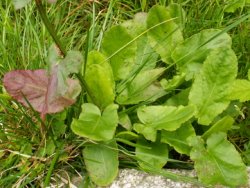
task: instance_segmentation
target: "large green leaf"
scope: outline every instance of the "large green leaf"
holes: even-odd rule
[[[139,165],[144,169],[150,169],[155,168],[160,169],[167,163],[168,157],[168,145],[157,141],[158,142],[149,142],[142,137],[138,139],[137,144],[136,151],[136,155]]]
[[[115,141],[111,141],[113,142],[108,143],[90,144],[84,148],[83,153],[83,155],[86,167],[92,181],[98,185],[101,186],[106,186],[113,182],[113,181],[116,177],[118,173],[118,167],[119,163],[118,158],[118,150],[117,145]]]
[[[203,183],[209,185],[214,185],[221,184],[229,186],[236,187],[247,183],[247,172],[246,167],[242,161],[240,155],[231,143],[227,141],[225,133],[219,132],[213,134],[209,136],[206,143],[206,148],[203,141],[200,137],[194,137],[190,138],[190,143],[193,148],[192,149],[190,155],[191,159],[195,162],[194,166],[198,176],[199,180]]]
[[[167,11],[169,11],[172,18],[175,18],[175,20],[174,20],[177,25],[178,23],[178,26],[182,29],[184,29],[186,20],[186,14],[184,10],[181,6],[181,5],[176,3],[172,3],[167,7]]]
[[[232,85],[232,89],[230,93],[229,98],[233,100],[240,100],[242,102],[249,101],[250,99],[250,81],[241,79],[237,79],[237,81],[236,79]]]
[[[146,23],[147,17],[147,13],[137,13],[132,20],[128,20],[121,25],[126,28],[129,33],[136,40],[135,42],[137,46],[136,56],[135,60],[135,64],[132,73],[131,71],[131,75],[135,74],[138,70],[146,70],[154,68],[156,64],[158,56],[159,56],[152,48],[149,43],[148,38],[146,34],[147,27]]]
[[[115,80],[118,80],[126,78],[128,76],[134,65],[135,60],[136,46],[135,42],[132,42],[133,38],[128,32],[125,27],[124,27],[120,25],[112,27],[108,32],[107,31],[103,39],[102,45],[102,49],[106,56],[110,59],[111,67],[112,67]]]
[[[80,115],[79,119],[74,119],[71,125],[71,128],[74,133],[80,136],[88,138],[93,140],[100,141],[104,141],[112,139],[114,135],[116,128],[118,124],[118,116],[117,112],[118,106],[114,104],[112,104],[106,107],[102,113],[99,108],[93,104],[89,103],[86,103],[82,105],[82,111]]]
[[[232,126],[234,122],[234,119],[233,118],[229,116],[226,116],[224,117],[218,121],[207,130],[202,136],[202,138],[206,140],[208,137],[214,133],[219,132],[226,132],[231,129]]]
[[[180,71],[186,73],[186,79],[188,80],[193,78],[195,74],[199,72],[201,68],[201,64],[206,58],[211,50],[221,47],[230,47],[231,45],[231,39],[229,35],[225,33],[219,33],[222,31],[215,29],[211,29],[207,30],[204,30],[199,33],[194,35],[187,39],[176,47],[172,54],[172,57]]]
[[[150,140],[155,141],[156,137],[156,131],[159,130],[175,131],[177,129],[184,123],[189,120],[193,116],[195,111],[195,107],[191,105],[189,106],[181,106],[177,107],[171,106],[144,106],[139,108],[137,112],[137,114],[141,123],[134,124],[134,129],[139,133],[143,134],[146,138]]]
[[[150,43],[153,48],[161,57],[162,61],[169,63],[171,62],[171,53],[178,43],[182,42],[183,40],[181,29],[179,27],[171,16],[171,12],[164,7],[165,6],[155,5],[150,10],[148,14],[147,22],[148,34],[148,38]]]
[[[229,104],[230,100],[228,99],[228,95],[230,91],[231,84],[232,84],[236,76],[237,72],[237,59],[233,50],[226,48],[219,48],[214,50],[210,53],[205,61],[202,69],[200,73],[196,77],[192,86],[189,97],[189,103],[196,105],[197,109],[196,117],[198,118],[198,122],[203,125],[209,125],[214,119],[218,115],[224,110],[226,109]]]
[[[118,96],[116,100],[119,104],[136,104],[142,101],[153,101],[158,98],[157,97],[157,96],[161,96],[166,93],[165,92],[159,85],[160,84],[153,84],[158,82],[155,81],[161,76],[161,75],[165,70],[165,68],[157,68],[159,69],[146,70],[142,72],[139,73],[131,82],[127,83],[126,87]]]
[[[106,57],[102,54],[101,53],[96,51],[93,51],[88,54],[88,59],[86,71],[85,76],[85,80],[87,84],[88,88],[91,93],[91,98],[96,105],[102,109],[103,109],[110,104],[112,104],[114,100],[115,96],[114,91],[115,84],[113,76],[112,69],[109,63],[107,62],[106,61]]]
[[[161,141],[162,143],[166,143],[173,147],[178,153],[183,154],[189,155],[190,153],[191,148],[188,143],[187,138],[191,136],[196,136],[195,131],[191,123],[187,122],[189,123],[186,123],[176,130],[174,131],[168,131],[162,130],[161,133]]]
[[[30,0],[12,0],[14,5],[15,9],[19,9],[24,7],[25,6],[30,2],[32,1]]]

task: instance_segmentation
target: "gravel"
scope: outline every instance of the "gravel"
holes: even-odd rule
[[[181,181],[177,182],[162,176],[157,175],[153,175],[140,171],[133,169],[120,169],[119,174],[115,181],[109,186],[104,187],[107,188],[202,188],[201,186],[195,185],[188,183],[181,182]],[[63,187],[77,188],[81,187],[80,185],[83,181],[83,179],[78,176],[79,177],[74,177],[72,181],[69,186],[68,181],[67,181],[60,178],[62,182],[61,185],[51,186],[49,187],[52,188],[56,187],[59,188],[65,188]],[[191,170],[172,170],[167,170],[177,174],[181,174],[185,176],[193,177],[197,175],[195,175],[195,171]],[[250,168],[248,168],[248,185],[240,187],[241,188],[250,188]],[[223,186],[212,186],[215,188],[226,188]],[[102,187],[97,187],[100,188],[104,188]]]
[[[108,187],[111,188],[191,188],[198,187],[191,184],[190,183],[176,182],[161,176],[151,175],[144,172],[138,171],[134,169],[121,169],[118,178]],[[194,171],[182,171],[182,175],[183,174],[191,176],[195,176]],[[178,171],[174,170],[170,170],[175,173]],[[177,172],[180,173],[180,171]]]

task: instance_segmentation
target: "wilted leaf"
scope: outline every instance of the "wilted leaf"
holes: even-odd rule
[[[60,60],[54,57],[49,59],[50,66],[49,73],[45,70],[41,69],[32,71],[33,70],[19,70],[13,71],[6,73],[3,80],[5,88],[10,95],[19,102],[28,107],[30,106],[26,103],[26,98],[35,110],[41,113],[41,117],[44,118],[47,113],[54,113],[62,111],[66,107],[70,106],[74,103],[76,98],[79,94],[81,90],[78,80],[69,79],[68,76],[71,73],[75,73],[79,71],[82,59],[80,52],[75,51],[71,51],[65,58]],[[52,49],[49,53],[54,53]],[[52,62],[55,60],[57,62]]]
[[[136,49],[136,45],[134,42],[130,42],[134,39],[133,38],[123,26],[120,25],[112,27],[109,31],[107,31],[103,39],[102,46],[102,50],[109,59],[110,59],[110,63],[112,68],[115,80],[118,80],[126,78],[129,74],[132,69],[133,65],[134,67]]]
[[[194,35],[187,39],[176,47],[172,54],[172,57],[180,71],[186,74],[186,79],[189,80],[193,78],[195,74],[199,72],[202,67],[203,66],[201,66],[203,62],[209,54],[210,51],[221,47],[231,47],[231,39],[229,35],[225,33],[221,34],[219,33],[222,31],[215,29],[211,29],[207,30],[204,30],[199,33]]]
[[[15,9],[19,9],[24,7],[25,6],[30,2],[32,1],[30,0],[12,0],[14,5]]]
[[[143,134],[147,139],[150,137],[150,140],[155,141],[156,131],[159,130],[164,130],[173,131],[177,129],[184,123],[190,119],[194,114],[195,110],[195,106],[181,106],[177,107],[171,106],[143,106],[145,107],[140,107],[137,112],[138,117],[141,122],[134,125],[134,129],[139,133]]]
[[[230,93],[229,98],[232,100],[240,100],[242,102],[249,101],[250,99],[250,81],[246,80],[242,80],[238,79],[234,81],[232,85],[232,89]]]
[[[198,123],[204,125],[209,125],[214,119],[218,115],[224,110],[226,109],[229,104],[230,100],[229,101],[228,96],[230,89],[231,85],[236,77],[237,71],[237,59],[233,50],[226,48],[219,48],[212,51],[209,55],[205,61],[202,69],[200,73],[201,74],[197,74],[191,89],[189,96],[189,104],[193,104],[196,105],[197,109],[196,117],[198,118]]]
[[[93,97],[93,103],[95,103],[99,108],[103,109],[110,104],[112,104],[114,100],[115,96],[114,92],[115,84],[113,76],[112,69],[109,63],[107,62],[106,61],[106,57],[102,54],[101,53],[96,51],[91,51],[93,52],[89,52],[88,57],[87,68],[86,66],[85,80],[87,84],[88,88],[91,93],[91,97]]]
[[[170,63],[171,55],[172,52],[178,43],[182,42],[183,40],[181,29],[179,27],[174,21],[174,20],[171,16],[170,12],[164,6],[156,5],[149,10],[147,21],[148,34],[148,38],[151,46],[161,57],[162,61],[167,62],[165,63]]]
[[[33,70],[35,71],[27,70],[20,70],[8,72],[4,77],[3,81],[6,89],[9,94],[15,99],[19,102],[23,104],[24,106],[29,107],[24,97],[24,95],[34,109],[42,114],[42,116],[48,113],[54,113],[62,111],[66,107],[70,106],[74,103],[77,96],[80,92],[81,88],[77,80],[69,79],[68,77],[67,81],[68,85],[67,90],[63,95],[59,95],[55,97],[48,97],[51,96],[49,92],[56,92],[55,88],[51,87],[50,78],[47,74],[45,69]],[[50,90],[47,88],[50,87]],[[54,96],[54,94],[51,95]]]
[[[199,180],[203,183],[209,185],[216,185],[220,184],[234,187],[238,187],[239,185],[243,185],[247,183],[247,172],[246,167],[241,159],[240,155],[231,143],[227,141],[225,133],[219,132],[213,134],[209,136],[206,143],[206,148],[203,141],[200,137],[191,137],[189,141],[192,147],[193,147],[190,154],[191,159],[195,162],[194,166],[198,176]]]
[[[108,143],[90,144],[84,148],[83,153],[83,155],[87,170],[89,174],[92,181],[96,184],[100,186],[106,186],[113,182],[113,181],[116,177],[118,173],[118,163],[119,165],[118,156],[118,150],[117,145],[115,141],[111,141],[113,142]]]
[[[71,125],[71,128],[74,133],[80,136],[88,138],[93,140],[100,141],[106,141],[112,139],[114,135],[116,128],[118,124],[118,116],[117,112],[118,106],[114,104],[112,104],[106,107],[102,113],[99,108],[93,104],[89,103],[86,103],[82,105],[82,111],[80,115],[79,119],[74,119]]]
[[[190,153],[191,148],[188,143],[187,138],[191,136],[196,136],[195,131],[191,123],[186,123],[181,126],[181,127],[174,131],[168,131],[162,130],[161,133],[161,141],[162,143],[166,143],[173,147],[178,153],[183,154],[189,155]]]
[[[152,169],[157,168],[155,169],[160,169],[167,163],[168,159],[168,153],[169,153],[168,149],[168,145],[160,142],[149,142],[142,137],[140,138],[139,138],[137,142],[136,153],[136,157],[138,158],[138,162],[140,166],[144,169]]]

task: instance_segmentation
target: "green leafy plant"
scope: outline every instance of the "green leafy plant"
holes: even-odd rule
[[[86,49],[85,54],[85,64],[81,65],[83,60],[81,53],[77,51],[66,52],[48,22],[41,7],[41,1],[35,0],[44,21],[47,26],[59,49],[59,55],[54,47],[51,47],[48,58],[49,68],[36,70],[18,70],[5,74],[4,83],[7,92],[15,99],[27,107],[31,107],[41,113],[42,120],[46,123],[51,123],[53,133],[50,137],[47,147],[42,147],[48,155],[54,152],[58,142],[52,141],[65,132],[57,128],[56,123],[64,125],[65,118],[46,119],[44,115],[59,112],[73,104],[80,93],[80,98],[77,102],[81,108],[73,117],[69,124],[75,138],[80,138],[82,154],[90,179],[97,185],[104,186],[109,184],[116,178],[119,167],[119,155],[123,152],[134,160],[141,169],[149,172],[167,174],[168,177],[199,184],[194,178],[187,178],[169,173],[165,173],[162,169],[171,162],[176,160],[171,158],[173,152],[190,157],[193,162],[199,181],[206,186],[214,185],[239,186],[247,183],[247,171],[239,153],[231,142],[227,141],[227,133],[232,130],[235,119],[229,112],[234,100],[248,101],[249,80],[236,79],[238,68],[237,57],[231,47],[232,43],[231,38],[226,32],[234,26],[230,25],[223,30],[215,29],[207,29],[193,35],[188,38],[184,37],[186,15],[180,4],[171,4],[167,7],[159,5],[153,6],[148,13],[137,13],[133,19],[112,27],[105,33],[98,51]],[[48,172],[45,182],[47,186],[56,161],[60,157],[58,151]],[[31,1],[14,1],[15,8],[21,8]],[[70,78],[72,73],[77,75],[80,83],[75,79]],[[248,15],[239,20],[238,24],[250,17]],[[30,149],[29,145],[24,149],[29,153]],[[50,117],[57,117],[55,113]],[[24,79],[24,83],[19,80]]]

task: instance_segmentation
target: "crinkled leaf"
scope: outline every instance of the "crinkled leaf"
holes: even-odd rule
[[[191,105],[192,106],[181,106],[177,107],[171,106],[145,106],[141,107],[137,110],[137,114],[141,123],[138,123],[134,125],[134,129],[139,133],[143,134],[146,138],[150,140],[155,141],[156,135],[156,131],[159,130],[164,130],[173,131],[177,129],[184,123],[189,120],[193,116],[195,111],[195,107]]]
[[[180,28],[179,27],[174,21],[174,20],[171,16],[170,12],[164,6],[156,5],[150,9],[150,10],[148,14],[147,23],[148,33],[148,37],[150,44],[155,51],[160,55],[162,60],[167,63],[170,63],[170,57],[173,50],[176,46],[179,43],[183,41],[182,33]]]
[[[70,106],[74,103],[77,96],[80,92],[81,88],[77,80],[67,78],[67,91],[63,95],[59,95],[55,96],[54,94],[50,94],[50,92],[56,92],[55,88],[52,87],[52,83],[50,81],[50,77],[48,77],[46,70],[40,69],[38,70],[20,70],[8,72],[4,77],[3,81],[5,87],[7,91],[12,97],[25,106],[29,107],[25,99],[26,98],[35,110],[39,112],[43,115],[50,113],[54,113],[62,111],[66,107]]]
[[[178,153],[183,154],[189,155],[190,153],[191,148],[188,143],[187,138],[191,136],[196,136],[195,131],[191,123],[185,123],[185,124],[181,126],[181,127],[174,131],[168,131],[162,130],[161,133],[161,141],[162,143],[166,143],[173,147]]]
[[[232,85],[232,89],[230,93],[229,98],[233,100],[240,100],[242,102],[249,101],[250,99],[250,81],[241,79],[238,79],[234,81]]]
[[[210,185],[216,185],[220,184],[235,187],[242,185],[247,183],[247,172],[246,167],[241,159],[240,155],[234,147],[226,138],[226,134],[221,132],[213,134],[209,136],[206,143],[206,148],[203,141],[200,137],[191,137],[189,140],[192,147],[193,147],[190,154],[191,159],[195,162],[194,166],[198,176],[199,180],[205,184]]]
[[[120,25],[112,27],[108,32],[107,31],[103,39],[102,46],[102,50],[105,54],[110,60],[110,62],[113,72],[115,80],[118,80],[126,78],[128,76],[134,65],[135,60],[136,46],[135,42],[130,42],[134,39],[133,38],[128,32],[125,27],[124,27]]]
[[[165,94],[165,91],[159,86],[158,86],[152,82],[155,82],[160,75],[165,71],[165,68],[159,68],[157,69],[147,70],[139,73],[131,82],[127,83],[127,85],[125,89],[119,94],[116,100],[119,104],[136,104],[142,101],[150,100],[149,101],[155,100],[154,96],[162,96],[159,94]]]
[[[233,50],[226,48],[219,48],[212,51],[209,55],[205,61],[202,69],[200,73],[201,74],[197,74],[191,89],[189,96],[189,103],[196,105],[197,109],[196,117],[198,118],[198,123],[204,125],[209,125],[214,119],[218,115],[224,110],[226,109],[229,104],[230,100],[228,98],[227,100],[231,85],[236,77],[237,71],[237,59]]]
[[[137,143],[136,150],[135,149],[137,159],[140,166],[141,167],[144,169],[153,169],[155,168],[160,169],[167,163],[168,159],[168,153],[169,153],[168,149],[168,145],[160,142],[149,142],[142,137],[138,139]]]
[[[206,140],[208,137],[214,133],[221,132],[226,132],[231,129],[232,126],[234,122],[234,119],[233,118],[229,116],[226,116],[224,117],[211,126],[202,136],[202,138]]]
[[[27,5],[27,4],[31,2],[31,0],[12,0],[12,1],[14,5],[15,9],[20,9]]]
[[[80,136],[88,138],[93,140],[100,141],[106,141],[112,139],[114,135],[116,128],[118,124],[118,116],[117,112],[118,106],[119,105],[111,104],[105,108],[103,112],[101,112],[99,108],[93,104],[89,103],[86,103],[82,105],[82,111],[80,115],[79,119],[74,119],[71,125],[71,128],[74,133]]]
[[[116,177],[118,173],[118,167],[119,163],[118,158],[118,149],[117,145],[115,141],[113,141],[108,143],[90,144],[84,148],[83,153],[83,155],[86,167],[92,181],[96,184],[100,186],[106,186],[113,182],[113,181]]]
[[[110,64],[106,61],[106,57],[99,52],[95,51],[93,51],[88,54],[88,59],[86,71],[85,76],[85,80],[87,84],[88,88],[91,93],[91,97],[93,97],[93,101],[99,108],[103,109],[110,104],[112,104],[114,100],[115,96],[114,91],[115,84],[113,76],[112,69],[110,66]]]
[[[222,47],[230,47],[231,45],[231,39],[229,35],[225,33],[220,34],[221,31],[216,29],[211,29],[207,30],[204,30],[199,33],[194,35],[187,39],[176,47],[172,54],[172,57],[180,71],[186,73],[186,79],[188,80],[193,78],[195,74],[199,72],[202,67],[201,65],[208,55],[211,50]]]

